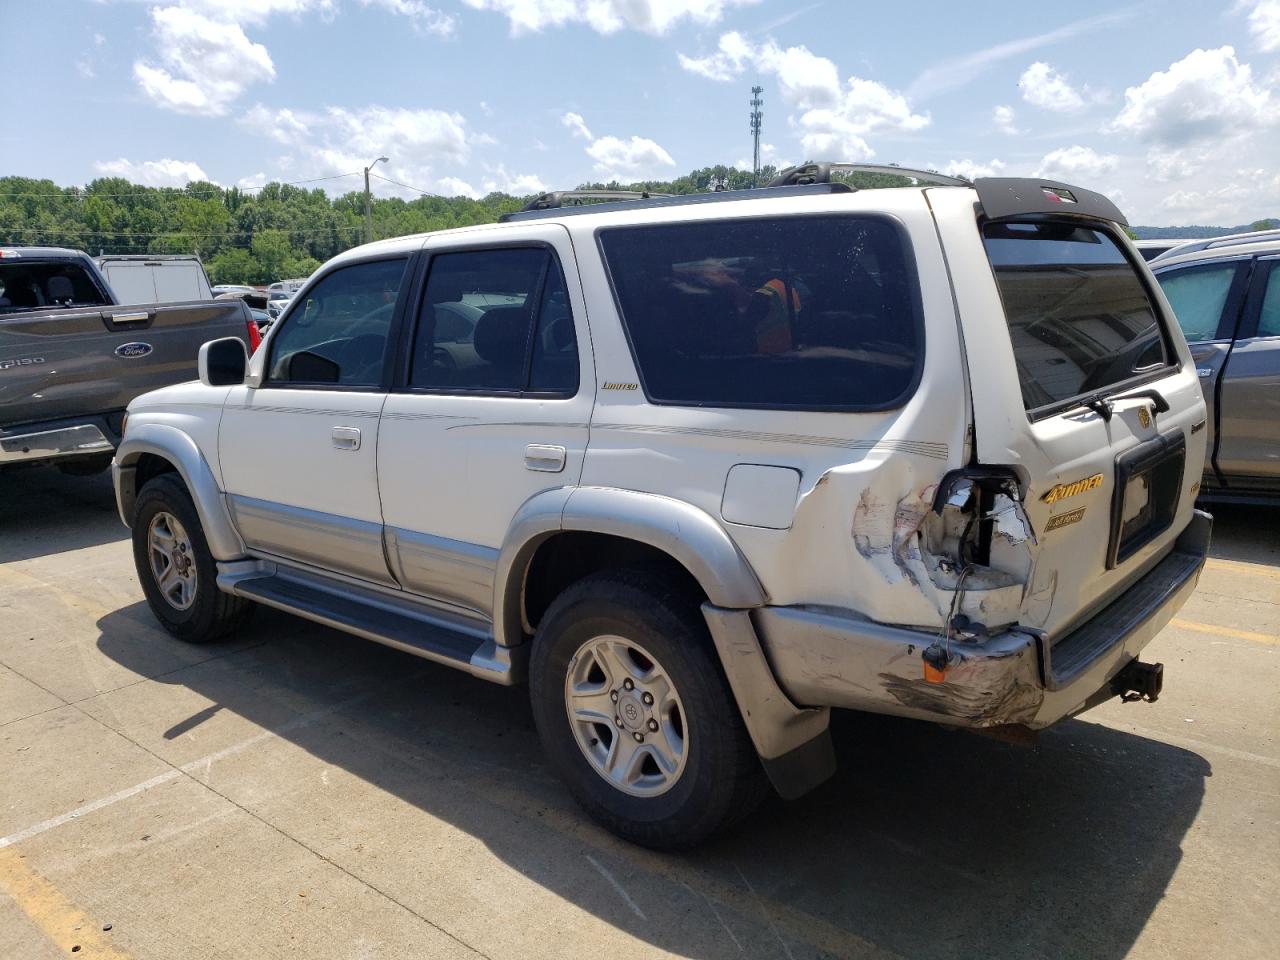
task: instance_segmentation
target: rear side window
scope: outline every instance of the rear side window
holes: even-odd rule
[[[1107,388],[1169,365],[1169,352],[1155,309],[1135,268],[1112,238],[1100,230],[1057,222],[1002,223],[985,224],[983,231],[985,246],[1002,297],[1026,409],[1034,410]]]
[[[1262,303],[1256,335],[1260,337],[1280,337],[1280,260],[1271,264]]]
[[[32,260],[12,259],[0,263],[0,314],[41,308],[107,305],[109,300],[81,263],[71,260],[41,262]]]
[[[845,216],[769,218],[602,229],[600,242],[646,394],[652,402],[686,405],[813,409],[885,409],[901,404],[915,386],[922,352],[921,313],[914,266],[901,228],[885,218]]]
[[[1170,270],[1158,275],[1157,279],[1174,311],[1176,319],[1188,342],[1201,342],[1216,339],[1227,303],[1239,270],[1239,263],[1219,263]]]
[[[553,254],[542,246],[443,253],[432,258],[416,336],[410,386],[446,392],[526,393],[573,396],[579,385],[577,343],[560,266]]]

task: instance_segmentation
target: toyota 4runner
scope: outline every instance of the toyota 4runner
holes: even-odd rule
[[[536,726],[550,761],[583,807],[619,835],[659,848],[693,844],[746,815],[769,783],[787,798],[802,794],[831,774],[830,708],[870,711],[964,727],[1042,729],[1112,697],[1156,700],[1162,669],[1137,657],[1193,591],[1208,547],[1211,518],[1192,507],[1204,457],[1206,412],[1193,363],[1163,294],[1123,231],[1123,216],[1104,196],[1057,182],[1015,179],[965,181],[915,172],[915,187],[853,191],[823,163],[794,169],[768,189],[572,206],[573,195],[547,194],[501,223],[372,243],[337,256],[311,278],[251,358],[240,339],[207,342],[200,353],[200,382],[164,388],[133,401],[114,469],[120,513],[132,531],[137,570],[153,613],[179,639],[201,643],[235,630],[258,602],[505,684],[528,682]]]

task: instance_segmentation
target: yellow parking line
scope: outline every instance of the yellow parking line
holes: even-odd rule
[[[32,870],[14,847],[0,850],[0,890],[7,894],[39,929],[66,955],[101,960],[129,960],[128,956],[113,946],[108,935],[101,931],[100,924],[86,915],[50,882]]]
[[[1206,560],[1206,566],[1210,569],[1235,574],[1237,573],[1276,580],[1280,580],[1280,568],[1263,564],[1227,560],[1214,558]]]
[[[1175,618],[1170,621],[1172,626],[1195,631],[1270,645],[1280,646],[1280,637],[1275,635],[1206,624]]]

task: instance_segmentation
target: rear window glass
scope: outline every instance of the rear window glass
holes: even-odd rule
[[[107,305],[108,299],[82,264],[72,260],[37,262],[18,260],[0,263],[0,313],[55,307]]]
[[[653,402],[689,405],[816,409],[884,409],[902,402],[915,384],[921,352],[920,311],[914,268],[899,228],[883,218],[839,217],[753,219],[614,228],[601,231],[600,241],[646,393]]]
[[[1166,343],[1154,309],[1138,274],[1116,242],[1103,232],[1067,223],[989,223],[983,229],[985,245],[1003,299],[1025,407],[1030,411],[1106,388],[1169,364]]]

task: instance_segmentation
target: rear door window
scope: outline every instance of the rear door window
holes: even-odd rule
[[[1223,332],[1224,316],[1230,302],[1233,308],[1230,312],[1232,320],[1238,307],[1233,294],[1242,265],[1240,261],[1189,266],[1168,270],[1158,274],[1157,279],[1172,307],[1177,321],[1189,343],[1201,342],[1230,337],[1230,322]]]
[[[1280,261],[1271,261],[1269,268],[1269,273],[1261,305],[1256,337],[1280,337]]]
[[[1026,410],[1034,411],[1117,385],[1168,366],[1171,355],[1155,308],[1136,269],[1113,238],[1101,230],[1060,222],[1014,223],[987,223],[983,229],[984,243],[1002,297]]]
[[[576,335],[560,265],[551,251],[541,246],[439,253],[432,258],[417,330],[409,386],[437,391],[572,396],[578,391],[579,371]]]
[[[888,219],[865,216],[830,216],[745,219],[613,228],[600,231],[599,240],[645,391],[651,402],[685,405],[809,409],[887,409],[904,403],[917,381],[923,351],[922,318],[915,268],[903,230]]]

